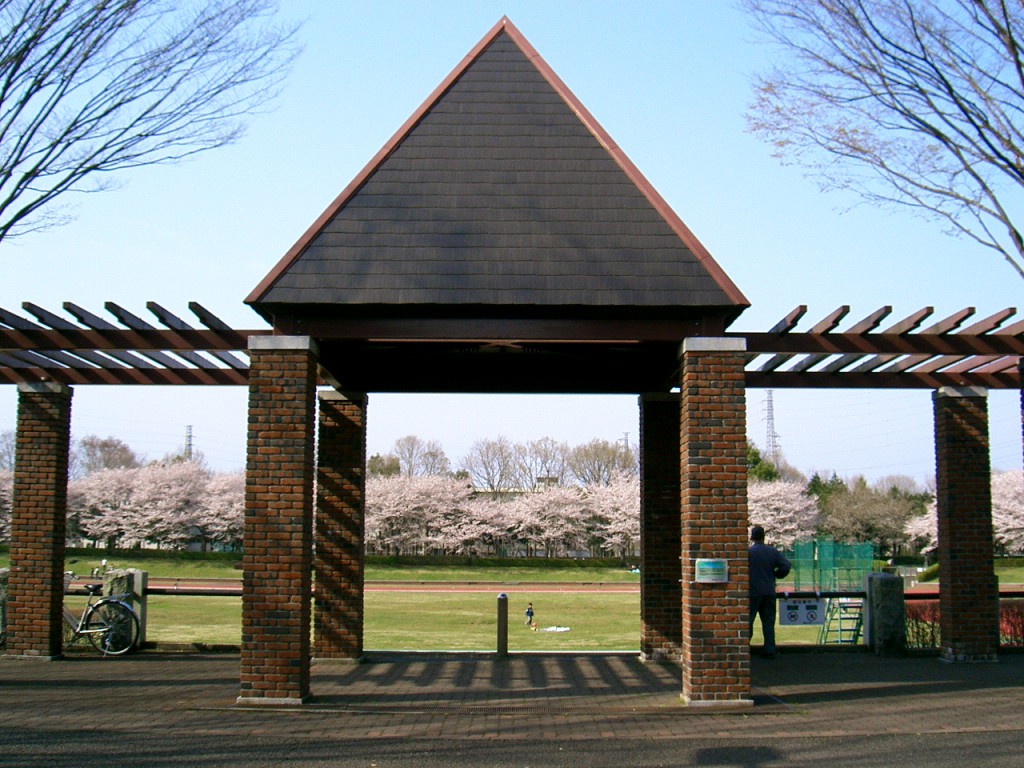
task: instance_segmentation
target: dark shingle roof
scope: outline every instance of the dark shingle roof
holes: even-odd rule
[[[693,236],[509,22],[502,20],[309,230],[247,300],[255,305],[507,305],[621,307],[742,307],[748,303]]]

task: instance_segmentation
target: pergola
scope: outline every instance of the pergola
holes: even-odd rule
[[[724,337],[741,340],[745,346],[744,378],[747,388],[866,389],[939,389],[943,387],[1021,389],[1020,361],[1024,353],[1024,320],[1013,307],[970,322],[977,312],[970,307],[935,321],[931,306],[878,330],[893,311],[889,305],[840,330],[851,308],[843,305],[807,330],[796,330],[808,309],[801,304],[766,332],[725,332]],[[151,301],[145,306],[154,316],[149,322],[114,303],[106,302],[109,319],[66,301],[62,306],[65,315],[25,302],[20,313],[0,308],[0,382],[11,384],[132,385],[247,386],[249,339],[275,333],[269,329],[233,329],[197,302],[188,303],[198,328]],[[472,344],[499,349],[525,348],[530,342],[495,338],[460,342],[465,350]],[[427,346],[429,338],[409,342]],[[377,391],[403,391],[395,387]]]
[[[249,398],[240,704],[302,703],[310,694],[310,658],[360,658],[363,653],[363,508],[367,392],[502,392],[631,393],[639,396],[642,494],[641,654],[676,661],[682,669],[682,698],[693,707],[750,703],[746,553],[747,543],[745,390],[749,387],[927,388],[934,391],[941,573],[942,653],[949,660],[994,659],[998,649],[998,589],[993,571],[986,390],[1021,387],[1024,322],[1010,309],[973,322],[973,309],[932,322],[929,308],[885,326],[887,307],[844,327],[846,306],[801,332],[802,306],[763,334],[728,330],[748,302],[695,237],[510,22],[504,18],[478,44],[306,232],[246,300],[273,330],[235,330],[192,303],[200,329],[151,302],[155,324],[108,303],[109,320],[66,303],[63,316],[26,304],[32,319],[7,311],[0,314],[0,379],[20,386],[7,655],[58,656],[71,387],[84,384],[246,385]],[[707,557],[728,562],[728,581],[709,583],[696,579],[696,562]]]

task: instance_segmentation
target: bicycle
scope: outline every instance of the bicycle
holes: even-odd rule
[[[85,608],[80,615],[65,604],[63,608],[63,625],[64,646],[68,647],[84,636],[88,638],[92,645],[104,655],[121,655],[133,649],[138,641],[140,630],[138,616],[125,600],[131,596],[127,593],[107,596],[95,601],[102,591],[102,584],[87,584],[83,585],[89,597]],[[65,575],[65,595],[68,592],[74,573],[68,571]]]

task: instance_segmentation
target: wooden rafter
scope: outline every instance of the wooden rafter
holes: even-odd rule
[[[893,308],[884,306],[843,330],[837,330],[850,309],[843,306],[802,332],[797,329],[808,309],[801,304],[765,333],[727,333],[729,337],[742,338],[747,344],[746,382],[749,387],[806,388],[936,388],[946,386],[977,386],[996,389],[1020,388],[1024,343],[1024,319],[1017,319],[1015,308],[1001,310],[966,325],[976,313],[973,307],[961,310],[918,330],[934,311],[928,306],[877,332]],[[0,308],[0,383],[51,381],[70,384],[246,385],[248,377],[247,349],[249,336],[269,334],[270,330],[235,330],[194,301],[188,307],[202,327],[196,327],[153,301],[146,305],[154,320],[147,320],[110,301],[104,307],[110,318],[92,313],[72,303],[63,304],[64,316],[26,302],[22,310],[32,318]],[[421,359],[432,345],[445,342],[433,330],[426,336],[407,338],[411,325],[398,328],[404,335],[366,341],[370,344],[386,343],[396,354],[414,347]],[[515,342],[539,354],[550,353],[559,341]],[[603,344],[620,356],[626,347],[594,339],[587,342],[595,350]],[[465,345],[468,353],[480,352],[476,343]],[[598,322],[601,333],[610,330]]]
[[[154,302],[147,305],[159,325],[147,321],[114,303],[107,303],[105,307],[115,322],[68,302],[62,307],[70,318],[27,302],[22,307],[34,320],[0,308],[0,381],[9,383],[51,381],[68,384],[203,385],[246,385],[248,365],[245,356],[249,336],[271,333],[266,330],[235,331],[195,302],[189,306],[204,328],[196,328]]]
[[[831,314],[806,332],[798,332],[789,324],[784,332],[730,334],[745,338],[749,352],[759,354],[773,353],[773,357],[758,369],[747,368],[747,385],[754,387],[838,388],[936,388],[946,386],[979,386],[989,388],[1017,388],[1021,387],[1020,362],[1024,354],[1024,320],[1013,321],[1017,311],[1013,308],[1001,310],[960,329],[975,313],[974,308],[967,308],[943,318],[918,332],[914,332],[933,311],[930,306],[920,310],[881,332],[873,332],[891,309],[885,306],[843,332],[834,332],[837,314],[846,307]]]

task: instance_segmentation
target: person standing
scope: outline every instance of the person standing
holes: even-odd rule
[[[526,620],[526,626],[533,626],[534,611],[533,607],[532,602],[530,602],[525,612]]]
[[[774,658],[777,654],[775,638],[776,606],[776,579],[785,577],[791,569],[791,563],[775,548],[765,543],[765,532],[762,526],[756,525],[751,530],[750,538],[751,542],[748,552],[749,584],[749,630],[752,637],[755,618],[760,616],[764,641],[762,656],[766,658]]]

